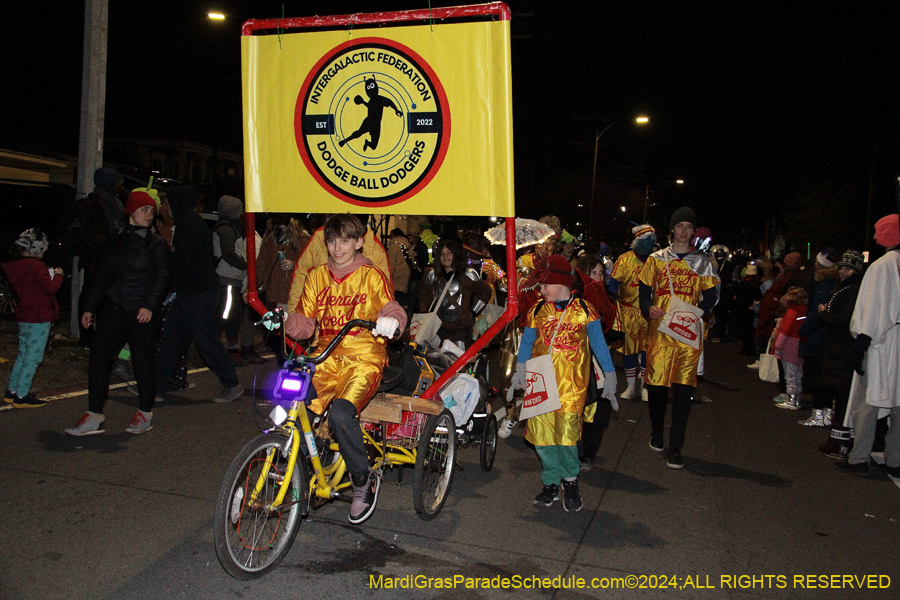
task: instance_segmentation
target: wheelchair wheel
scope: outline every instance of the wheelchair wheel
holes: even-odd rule
[[[483,472],[489,472],[493,466],[496,453],[498,436],[498,424],[495,414],[489,414],[486,419],[483,428],[480,445],[480,465]]]
[[[457,445],[455,424],[452,414],[445,408],[440,414],[429,417],[420,435],[417,451],[413,487],[413,498],[415,510],[422,520],[431,520],[439,513],[443,506],[451,487],[455,466],[456,443]]]
[[[233,577],[243,580],[257,579],[277,566],[290,549],[300,525],[308,493],[309,479],[305,461],[302,457],[297,461],[290,480],[290,485],[281,510],[272,511],[268,509],[278,493],[288,461],[285,449],[288,437],[277,433],[259,435],[244,446],[232,462],[222,483],[215,508],[214,539],[216,553],[223,568]],[[256,501],[249,500],[269,460],[271,464]]]

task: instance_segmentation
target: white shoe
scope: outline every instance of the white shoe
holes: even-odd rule
[[[515,421],[504,418],[498,428],[498,437],[505,439],[509,437],[514,429],[518,423],[518,421]]]
[[[624,400],[629,400],[634,398],[635,392],[635,384],[629,384],[625,391],[619,397]]]
[[[641,394],[641,400],[644,402],[648,402],[649,398],[647,389],[642,387]]]
[[[144,433],[152,429],[152,419],[153,413],[139,410],[135,414],[130,425],[126,428],[126,432],[137,435]]]
[[[65,429],[65,433],[74,436],[81,436],[97,434],[103,434],[104,430],[101,425],[105,419],[104,415],[87,411],[82,417],[78,423],[74,428],[69,428]]]
[[[760,367],[760,361],[757,359],[753,364],[747,365],[747,368],[755,370],[758,370]]]
[[[785,402],[789,399],[789,395],[786,393],[780,393],[780,394],[773,398],[772,401],[777,404],[779,404]]]

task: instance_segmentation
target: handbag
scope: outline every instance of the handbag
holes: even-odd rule
[[[670,303],[668,309],[659,326],[658,331],[667,335],[678,341],[695,349],[700,349],[702,337],[702,321],[703,311],[699,308],[680,299],[675,295],[669,263],[668,256],[664,254],[670,289]]]
[[[488,327],[492,326],[503,314],[506,310],[505,307],[492,303],[488,303],[483,310],[483,317],[486,321]]]
[[[760,363],[758,372],[760,380],[772,383],[777,383],[780,378],[778,366],[778,359],[774,354],[770,354],[772,340],[770,337],[765,353],[760,356],[759,361]]]
[[[552,348],[560,326],[568,311],[568,306],[557,324],[548,349],[548,353],[538,357],[529,359],[525,362],[526,376],[526,384],[523,404],[520,414],[520,420],[538,416],[561,408],[558,386],[552,359]]]
[[[442,320],[438,317],[437,312],[455,274],[448,281],[439,297],[432,304],[427,313],[415,313],[412,318],[410,324],[410,338],[419,344],[423,344],[427,343],[431,344],[442,324]]]

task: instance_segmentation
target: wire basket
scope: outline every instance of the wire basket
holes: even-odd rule
[[[386,423],[386,430],[387,441],[394,446],[406,448],[416,448],[422,431],[428,418],[428,414],[408,411],[402,411],[401,423]]]

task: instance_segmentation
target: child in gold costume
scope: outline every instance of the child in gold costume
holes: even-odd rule
[[[638,225],[631,230],[635,236],[632,246],[632,250],[621,255],[616,261],[611,274],[608,289],[611,294],[618,297],[616,320],[613,328],[624,333],[621,348],[627,383],[626,389],[621,395],[621,399],[632,399],[637,392],[637,380],[641,385],[641,400],[648,401],[648,394],[645,384],[647,342],[649,330],[647,321],[641,312],[638,298],[640,274],[656,240],[655,230],[649,225]],[[636,377],[640,361],[640,380]]]
[[[706,319],[718,299],[719,278],[707,254],[693,248],[690,242],[696,225],[695,212],[689,207],[681,207],[674,212],[670,222],[672,245],[651,255],[641,271],[639,294],[641,312],[650,319],[647,356],[646,386],[648,390],[651,427],[650,449],[660,452],[665,450],[663,435],[669,388],[673,389],[674,396],[667,462],[667,466],[674,469],[684,468],[681,453],[691,406],[692,393],[697,381],[697,369],[702,350],[702,335],[700,341],[701,347],[696,349],[659,331],[660,322],[669,308],[671,296],[669,278],[670,273],[675,294],[678,298],[703,310]]]
[[[534,444],[541,460],[543,489],[533,503],[549,506],[559,498],[559,486],[561,482],[565,495],[563,504],[565,511],[579,511],[583,505],[577,481],[580,470],[577,444],[581,436],[582,414],[589,385],[596,385],[590,375],[591,352],[596,357],[605,375],[602,397],[614,399],[616,388],[615,370],[605,340],[599,315],[593,305],[572,295],[576,275],[569,262],[559,255],[551,255],[537,272],[543,298],[529,313],[519,350],[516,374],[513,379],[513,388],[525,387],[525,361],[551,352],[561,408],[529,419],[525,439]]]
[[[293,339],[307,339],[319,330],[318,351],[322,351],[346,323],[353,319],[378,320],[374,331],[364,330],[350,333],[328,359],[316,368],[312,383],[316,396],[308,408],[319,415],[330,406],[329,424],[336,437],[351,476],[354,490],[349,519],[351,523],[360,523],[368,518],[374,510],[380,485],[379,477],[370,469],[359,422],[359,415],[379,386],[383,369],[388,359],[384,342],[406,326],[406,312],[394,299],[392,285],[385,275],[360,253],[367,230],[354,215],[338,214],[328,220],[323,229],[328,255],[327,263],[311,269],[306,278],[299,301],[288,314],[285,323],[285,333]]]

